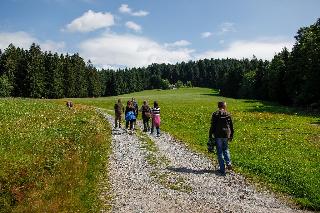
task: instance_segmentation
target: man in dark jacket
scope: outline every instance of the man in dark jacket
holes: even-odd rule
[[[115,128],[117,128],[119,124],[119,128],[121,128],[121,122],[122,114],[124,111],[123,104],[122,106],[121,99],[118,99],[117,104],[116,102],[114,106],[115,114]]]
[[[218,102],[218,110],[212,114],[210,131],[209,132],[209,141],[214,141],[216,146],[219,165],[220,169],[220,173],[225,176],[225,162],[227,167],[230,171],[232,169],[231,162],[230,153],[228,147],[228,141],[231,141],[233,138],[233,134],[234,132],[232,120],[230,115],[226,110],[226,102]]]

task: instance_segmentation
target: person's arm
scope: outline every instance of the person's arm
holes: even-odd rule
[[[228,139],[232,140],[233,139],[234,131],[232,119],[230,115],[229,114],[229,119],[230,133],[230,138]]]
[[[211,120],[211,124],[209,132],[209,139],[213,139],[213,134],[215,130],[215,125],[216,121],[215,123],[215,117],[213,112]]]

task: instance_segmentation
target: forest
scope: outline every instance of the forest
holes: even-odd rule
[[[86,62],[79,54],[67,55],[42,51],[40,45],[32,44],[28,50],[17,47],[11,44],[4,50],[0,50],[0,97],[58,98],[71,97],[88,97],[111,96],[150,89],[170,89],[172,84],[176,87],[185,86],[205,87],[218,89],[223,96],[237,98],[257,99],[277,102],[284,105],[305,107],[320,110],[320,17],[315,23],[307,27],[301,27],[295,37],[295,43],[291,51],[284,47],[281,52],[275,54],[271,61],[258,59],[254,56],[250,59],[244,58],[240,60],[228,58],[224,59],[208,59],[170,64],[152,64],[146,67],[113,70],[109,69],[98,70],[90,61]]]

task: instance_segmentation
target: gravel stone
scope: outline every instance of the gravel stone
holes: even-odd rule
[[[279,212],[283,213],[296,212],[306,212],[291,207],[287,204],[279,200],[270,192],[258,190],[253,186],[247,183],[244,177],[231,171],[225,176],[219,176],[216,167],[211,160],[203,155],[194,152],[189,149],[183,144],[177,141],[168,134],[162,131],[161,136],[157,137],[148,133],[143,133],[144,137],[149,137],[157,148],[157,151],[152,153],[159,159],[165,159],[166,163],[158,161],[158,165],[152,165],[148,162],[147,158],[150,154],[138,134],[129,134],[125,129],[117,129],[112,131],[112,153],[110,157],[109,174],[112,193],[112,212],[206,212]],[[114,126],[114,118],[110,115],[105,113],[100,110],[99,112]],[[142,127],[139,121],[137,129]]]

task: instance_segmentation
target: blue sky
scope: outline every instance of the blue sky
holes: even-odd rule
[[[239,58],[256,56],[263,59],[270,59],[285,46],[290,49],[295,42],[294,37],[299,28],[313,24],[320,16],[320,1],[316,0],[219,0],[129,0],[125,1],[113,0],[2,0],[0,4],[0,49],[5,49],[10,43],[28,49],[32,42],[40,44],[42,50],[64,53],[78,53],[87,60],[91,60],[94,65],[101,68],[108,68],[146,66],[152,63],[171,63],[208,58]]]

